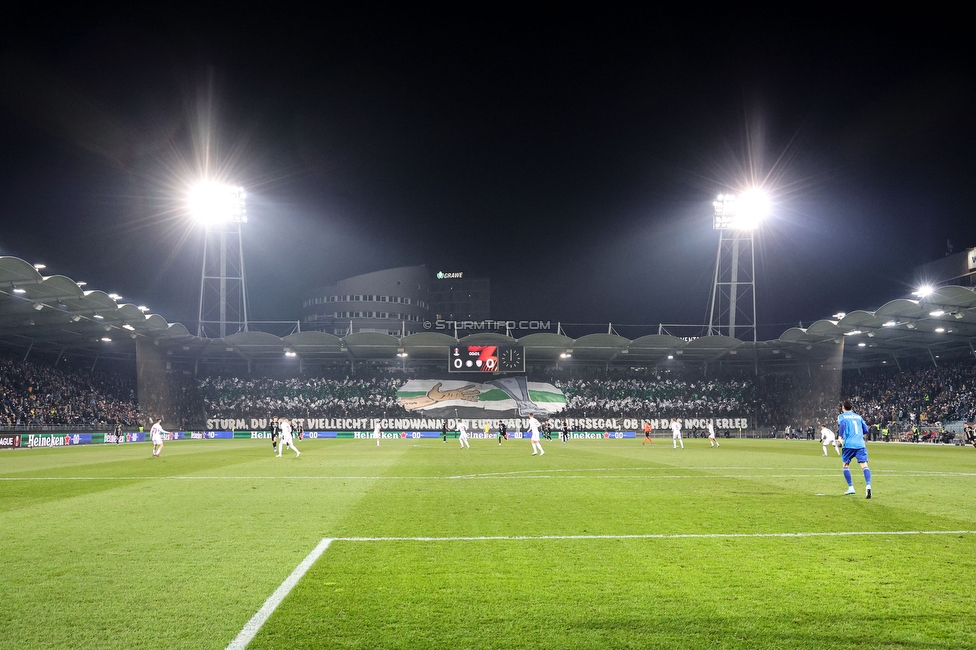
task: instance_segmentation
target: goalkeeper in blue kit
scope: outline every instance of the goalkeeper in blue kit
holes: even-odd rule
[[[872,498],[871,472],[868,466],[868,457],[864,440],[864,436],[869,430],[863,419],[853,412],[853,406],[850,400],[844,400],[842,407],[843,411],[838,417],[838,435],[843,441],[842,459],[844,476],[849,488],[844,495],[855,494],[856,492],[853,486],[852,477],[849,467],[851,461],[856,459],[862,469],[866,483],[866,499]]]

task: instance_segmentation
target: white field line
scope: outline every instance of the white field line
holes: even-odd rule
[[[265,602],[259,611],[252,617],[233,641],[227,646],[227,650],[243,650],[247,646],[278,606],[308,570],[329,546],[333,540],[325,537],[319,543],[274,592]]]
[[[873,536],[974,535],[976,531],[964,530],[936,530],[934,531],[846,531],[824,532],[768,533],[727,533],[673,534],[563,535],[511,536],[467,536],[445,537],[335,537],[330,540],[340,542],[447,542],[496,541],[534,541],[557,540],[617,540],[640,539],[714,539],[737,538],[805,538],[828,537]]]
[[[86,476],[64,477],[0,477],[0,481],[116,481],[151,480],[360,480],[374,481],[379,480],[416,480],[439,481],[490,480],[541,480],[610,479],[641,480],[684,479],[723,479],[820,478],[840,472],[837,468],[818,470],[798,470],[805,473],[777,474],[688,474],[644,475],[635,473],[606,475],[553,475],[545,473],[510,476],[493,474],[453,476],[329,475],[189,475],[90,477]],[[976,477],[976,472],[916,472],[880,471],[875,470],[874,475],[886,477],[917,477],[921,478]]]
[[[767,538],[806,538],[829,537],[870,536],[974,535],[976,531],[965,530],[939,531],[848,531],[826,532],[769,533],[636,534],[628,535],[549,535],[527,536],[465,536],[443,537],[347,537],[323,538],[315,548],[265,602],[261,609],[253,616],[233,641],[227,646],[227,650],[244,650],[278,606],[312,565],[334,541],[345,542],[452,542],[577,540],[684,539]]]

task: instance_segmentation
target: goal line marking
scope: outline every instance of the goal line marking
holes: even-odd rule
[[[654,539],[712,539],[735,538],[797,538],[871,536],[974,535],[976,531],[964,530],[937,530],[933,531],[847,531],[825,532],[770,533],[635,534],[629,535],[549,535],[527,536],[463,536],[441,537],[420,536],[416,537],[345,537],[323,538],[320,542],[264,603],[260,610],[252,617],[233,641],[227,646],[227,650],[244,650],[257,634],[279,605],[310,568],[333,542],[461,542],[486,541],[605,540]]]
[[[244,650],[271,615],[308,570],[329,546],[333,540],[329,538],[324,538],[319,543],[274,592],[265,602],[259,611],[252,617],[233,641],[227,646],[227,650]]]

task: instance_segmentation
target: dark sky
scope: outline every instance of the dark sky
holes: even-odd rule
[[[183,189],[197,154],[196,126],[212,97],[215,160],[251,192],[245,246],[253,318],[296,319],[303,290],[363,272],[412,264],[491,277],[493,317],[579,322],[703,323],[718,239],[710,224],[714,195],[748,181],[750,165],[772,180],[777,209],[762,231],[758,262],[759,319],[767,336],[840,310],[873,309],[912,290],[912,266],[943,256],[948,237],[958,250],[976,245],[971,206],[976,205],[976,141],[972,39],[964,15],[772,14],[736,7],[735,13],[625,13],[604,2],[578,11],[487,6],[470,10],[414,3],[409,10],[302,11],[271,7],[263,12],[156,9],[150,14],[13,15],[0,30],[0,254],[15,255],[151,308],[168,319],[192,323],[196,315],[203,234],[181,212]]]

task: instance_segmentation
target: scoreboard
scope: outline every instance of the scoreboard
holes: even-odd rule
[[[525,360],[524,347],[516,346],[475,345],[469,346],[458,345],[450,347],[449,372],[525,372]]]

